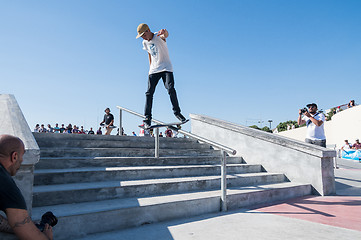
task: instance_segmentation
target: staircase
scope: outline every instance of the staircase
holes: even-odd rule
[[[39,163],[35,165],[35,173],[33,195],[33,219],[40,219],[42,214],[51,210],[60,220],[54,229],[54,239],[73,239],[96,233],[113,231],[171,219],[188,217],[220,211],[220,165],[221,153],[207,145],[185,138],[160,138],[160,158],[154,158],[154,139],[149,137],[83,135],[33,133],[41,151],[41,157]],[[311,194],[311,185],[288,182],[283,173],[269,173],[264,171],[261,165],[246,164],[240,157],[227,157],[227,175],[228,190],[227,194],[228,210],[247,206],[302,196]]]

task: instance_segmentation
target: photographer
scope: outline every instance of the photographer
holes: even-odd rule
[[[306,108],[302,109],[299,109],[299,111],[298,124],[301,125],[306,123],[307,129],[307,133],[306,137],[305,142],[313,144],[324,147],[326,147],[326,138],[324,132],[324,127],[325,117],[323,113],[317,112],[317,104],[313,103],[307,105],[307,110]]]
[[[16,174],[20,167],[23,160],[23,156],[25,152],[24,143],[19,138],[9,135],[0,135],[0,210],[6,213],[7,218],[0,215],[0,231],[2,232],[15,233],[19,239],[33,239],[42,240],[53,239],[52,227],[46,224],[42,233],[32,221],[28,213],[25,201],[19,189],[12,178]]]

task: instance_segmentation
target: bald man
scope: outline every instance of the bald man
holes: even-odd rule
[[[0,215],[0,231],[4,232],[13,233],[20,239],[52,240],[53,238],[52,228],[47,223],[43,232],[38,229],[32,221],[28,213],[25,201],[19,189],[12,178],[16,174],[20,167],[23,160],[23,156],[25,152],[24,143],[19,138],[9,135],[0,135],[0,210],[6,213],[7,219]]]

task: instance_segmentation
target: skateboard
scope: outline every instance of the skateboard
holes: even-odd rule
[[[140,128],[147,130],[158,128],[164,127],[168,127],[172,129],[178,130],[181,129],[181,125],[182,125],[188,122],[189,120],[188,118],[186,121],[182,122],[176,122],[161,124],[151,125],[150,127],[146,128],[142,125],[139,125]]]
[[[105,128],[109,127],[112,128],[116,128],[116,126],[112,125],[114,126],[110,126],[105,124],[100,124],[100,126]]]

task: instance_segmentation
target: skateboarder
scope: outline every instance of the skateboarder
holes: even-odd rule
[[[148,81],[148,88],[146,94],[145,112],[144,127],[147,128],[151,125],[152,113],[151,115],[152,109],[153,97],[155,89],[160,79],[162,78],[164,85],[168,91],[173,108],[173,111],[176,118],[182,122],[186,122],[186,119],[181,113],[174,84],[173,69],[169,56],[166,39],[169,35],[167,29],[162,29],[158,32],[152,33],[150,29],[147,24],[142,23],[138,26],[137,30],[138,34],[136,38],[143,37],[143,49],[148,52],[149,61],[150,65]]]

